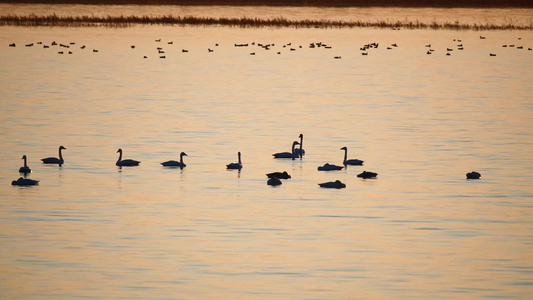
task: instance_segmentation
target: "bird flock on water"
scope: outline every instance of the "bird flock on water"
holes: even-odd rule
[[[291,152],[281,152],[272,154],[273,158],[278,159],[302,159],[305,154],[303,147],[303,134],[299,134],[300,141],[295,141],[292,143]],[[317,167],[317,171],[332,171],[341,170],[350,165],[362,166],[365,161],[358,159],[348,159],[347,151],[347,147],[343,147],[339,149],[344,151],[343,165],[337,165],[328,163]],[[21,186],[39,185],[39,181],[25,177],[32,172],[27,162],[27,156],[23,154],[22,158],[25,164],[18,171],[25,176],[20,177],[16,180],[12,181],[12,185]],[[285,171],[281,172],[275,172],[267,173],[267,185],[272,186],[278,186],[282,184],[282,180],[290,179],[292,177]],[[123,150],[118,148],[119,157],[115,165],[121,168],[139,166],[140,161],[132,159],[123,159]],[[58,150],[58,157],[49,157],[41,159],[43,164],[53,164],[61,166],[65,163],[61,150],[67,150],[64,146],[60,146]],[[171,160],[160,163],[164,167],[178,168],[182,169],[186,167],[183,157],[188,155],[184,152],[181,152],[179,161]],[[317,184],[323,188],[334,188],[338,189],[346,187],[346,184],[338,180]],[[238,152],[238,162],[229,163],[225,166],[229,170],[241,170],[243,167],[241,156],[241,152]],[[378,173],[365,170],[356,176],[359,178],[368,179],[377,179]],[[480,179],[480,173],[474,171],[466,174],[467,179]],[[300,147],[296,148],[297,144]]]

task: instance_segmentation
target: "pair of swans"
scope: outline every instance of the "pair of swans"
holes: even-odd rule
[[[343,147],[339,149],[345,151],[343,162],[343,166],[352,165],[363,165],[364,161],[357,159],[347,159],[347,147]],[[331,164],[327,163],[325,165],[317,167],[319,171],[327,171],[340,170],[344,167]]]
[[[294,141],[292,145],[291,152],[285,152],[275,153],[273,154],[274,158],[290,158],[294,160],[296,158],[300,158],[300,159],[305,155],[305,151],[303,148],[303,134],[299,134],[300,142]],[[296,144],[301,146],[299,148],[295,148]]]
[[[282,184],[281,180],[279,179],[289,179],[292,177],[285,171],[283,172],[275,172],[266,174],[268,178],[267,185],[276,186],[278,186]]]
[[[136,160],[130,159],[122,159],[122,155],[123,153],[122,149],[118,149],[117,153],[119,153],[119,158],[116,163],[117,166],[138,166],[141,162]],[[187,166],[186,165],[183,161],[183,156],[188,156],[185,152],[181,152],[180,155],[180,161],[171,160],[161,163],[162,166],[169,167],[178,167],[182,168]]]

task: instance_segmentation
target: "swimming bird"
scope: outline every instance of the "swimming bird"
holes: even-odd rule
[[[321,187],[326,188],[335,188],[339,189],[341,188],[345,188],[346,186],[345,184],[338,180],[337,180],[333,182],[318,183],[320,184],[317,184]]]
[[[326,163],[325,165],[321,166],[318,167],[318,171],[325,171],[340,170],[344,167],[335,165],[332,164]]]
[[[183,161],[183,156],[188,156],[185,152],[181,152],[180,155],[180,160],[179,162],[174,160],[167,161],[160,164],[166,167],[178,167],[182,168],[187,166],[186,165]]]
[[[282,183],[280,179],[276,178],[269,178],[267,181],[267,185],[276,186],[281,185]]]
[[[466,174],[467,179],[480,179],[481,175],[481,174],[475,171],[473,171],[471,172]]]
[[[54,157],[50,157],[41,159],[44,164],[58,164],[61,166],[64,162],[64,160],[62,156],[62,151],[63,149],[66,150],[66,148],[62,146],[60,146],[59,149],[59,159]]]
[[[241,170],[242,168],[241,156],[241,152],[238,152],[238,163],[231,163],[227,165],[227,169],[234,169]]]
[[[122,160],[122,149],[118,149],[117,152],[118,154],[119,152],[119,158],[116,163],[116,166],[138,166],[140,163],[140,161],[129,159]]]
[[[303,134],[301,134],[299,135],[300,141],[300,145],[299,149],[296,149],[293,151],[294,153],[299,155],[301,159],[305,154],[305,150],[303,148]]]
[[[294,161],[294,159],[299,157],[299,156],[295,151],[295,146],[301,143],[294,141],[292,145],[292,151],[290,152],[283,152],[272,154],[274,157],[275,158],[292,158]]]
[[[23,186],[34,185],[38,185],[39,181],[37,180],[35,180],[21,177],[17,180],[12,181],[12,185]]]
[[[373,172],[371,172],[363,171],[363,172],[357,175],[357,177],[365,179],[374,178],[376,178],[378,174]]]
[[[292,177],[285,171],[283,172],[275,172],[266,174],[268,178],[288,179],[289,179]]]
[[[19,169],[19,173],[25,173],[23,174],[30,173],[31,173],[31,169],[27,166],[27,159],[26,155],[23,155],[22,159],[24,160],[24,166]]]
[[[348,160],[347,157],[347,147],[343,147],[339,149],[342,150],[346,151],[345,152],[343,163],[345,166],[348,165],[363,165],[364,161],[357,159],[352,159]]]

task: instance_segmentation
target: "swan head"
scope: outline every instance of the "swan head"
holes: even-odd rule
[[[299,138],[303,138],[303,134],[301,134],[300,133]]]
[[[347,150],[347,147],[343,147],[341,148],[339,149],[341,150]]]
[[[21,158],[25,160],[26,159],[26,155],[22,155],[24,156]]]
[[[59,150],[65,150],[67,149],[63,146],[61,146],[60,145]]]
[[[181,156],[188,156],[185,152],[181,152],[180,155]]]
[[[293,146],[301,144],[297,141],[294,141],[293,144]]]
[[[116,153],[122,153],[122,149],[119,148]]]

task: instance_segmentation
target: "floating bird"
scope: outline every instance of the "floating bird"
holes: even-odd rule
[[[63,149],[66,150],[66,148],[62,146],[60,146],[59,149],[59,159],[54,157],[50,157],[41,159],[44,164],[58,164],[61,166],[64,162],[64,160],[62,156],[62,151]]]
[[[294,149],[293,153],[297,154],[301,157],[300,158],[305,155],[305,150],[303,148],[303,134],[301,134],[299,135],[300,141],[299,143],[300,147],[296,149]]]
[[[118,149],[117,152],[118,154],[119,152],[119,158],[116,163],[116,166],[121,166],[119,167],[126,166],[138,166],[140,163],[140,161],[129,159],[122,160],[122,149]]]
[[[238,152],[238,163],[231,163],[227,165],[227,169],[236,169],[241,170],[242,168],[241,156],[241,152]]]
[[[29,178],[23,178],[21,177],[17,180],[12,181],[11,185],[23,186],[34,185],[38,185],[39,181],[37,180],[27,179]]]
[[[14,43],[9,44],[10,47],[16,47],[16,44]]]
[[[266,174],[268,178],[288,179],[289,179],[292,177],[285,171],[283,172],[275,172]]]
[[[342,150],[346,151],[345,152],[343,163],[345,166],[348,165],[363,165],[364,161],[357,159],[353,159],[347,160],[347,147],[343,147],[339,149]]]
[[[267,185],[273,186],[277,186],[282,184],[281,180],[277,178],[269,178],[267,181]]]
[[[345,184],[338,180],[337,180],[333,182],[318,183],[320,184],[317,184],[321,187],[326,188],[335,188],[339,189],[341,188],[345,188],[346,186]]]
[[[24,166],[19,169],[19,173],[25,173],[23,174],[30,173],[31,173],[31,169],[27,166],[27,159],[26,155],[23,155],[22,159],[24,160]]]
[[[371,172],[363,171],[363,172],[357,175],[357,177],[365,179],[374,178],[376,178],[378,174],[373,172]]]
[[[185,152],[181,152],[180,155],[180,160],[179,162],[174,160],[167,161],[160,164],[166,167],[178,167],[182,168],[187,166],[186,165],[183,161],[183,156],[188,156]]]
[[[489,56],[496,56],[496,54],[492,53],[490,53]]]
[[[335,165],[327,163],[325,165],[321,166],[318,167],[318,171],[327,171],[340,170],[344,167]]]
[[[301,143],[294,141],[292,145],[292,152],[283,152],[272,154],[274,157],[275,158],[292,158],[294,161],[294,159],[299,157],[299,156],[295,151],[295,146]]]
[[[467,179],[480,179],[481,175],[481,174],[475,171],[473,171],[471,172],[466,174]]]

